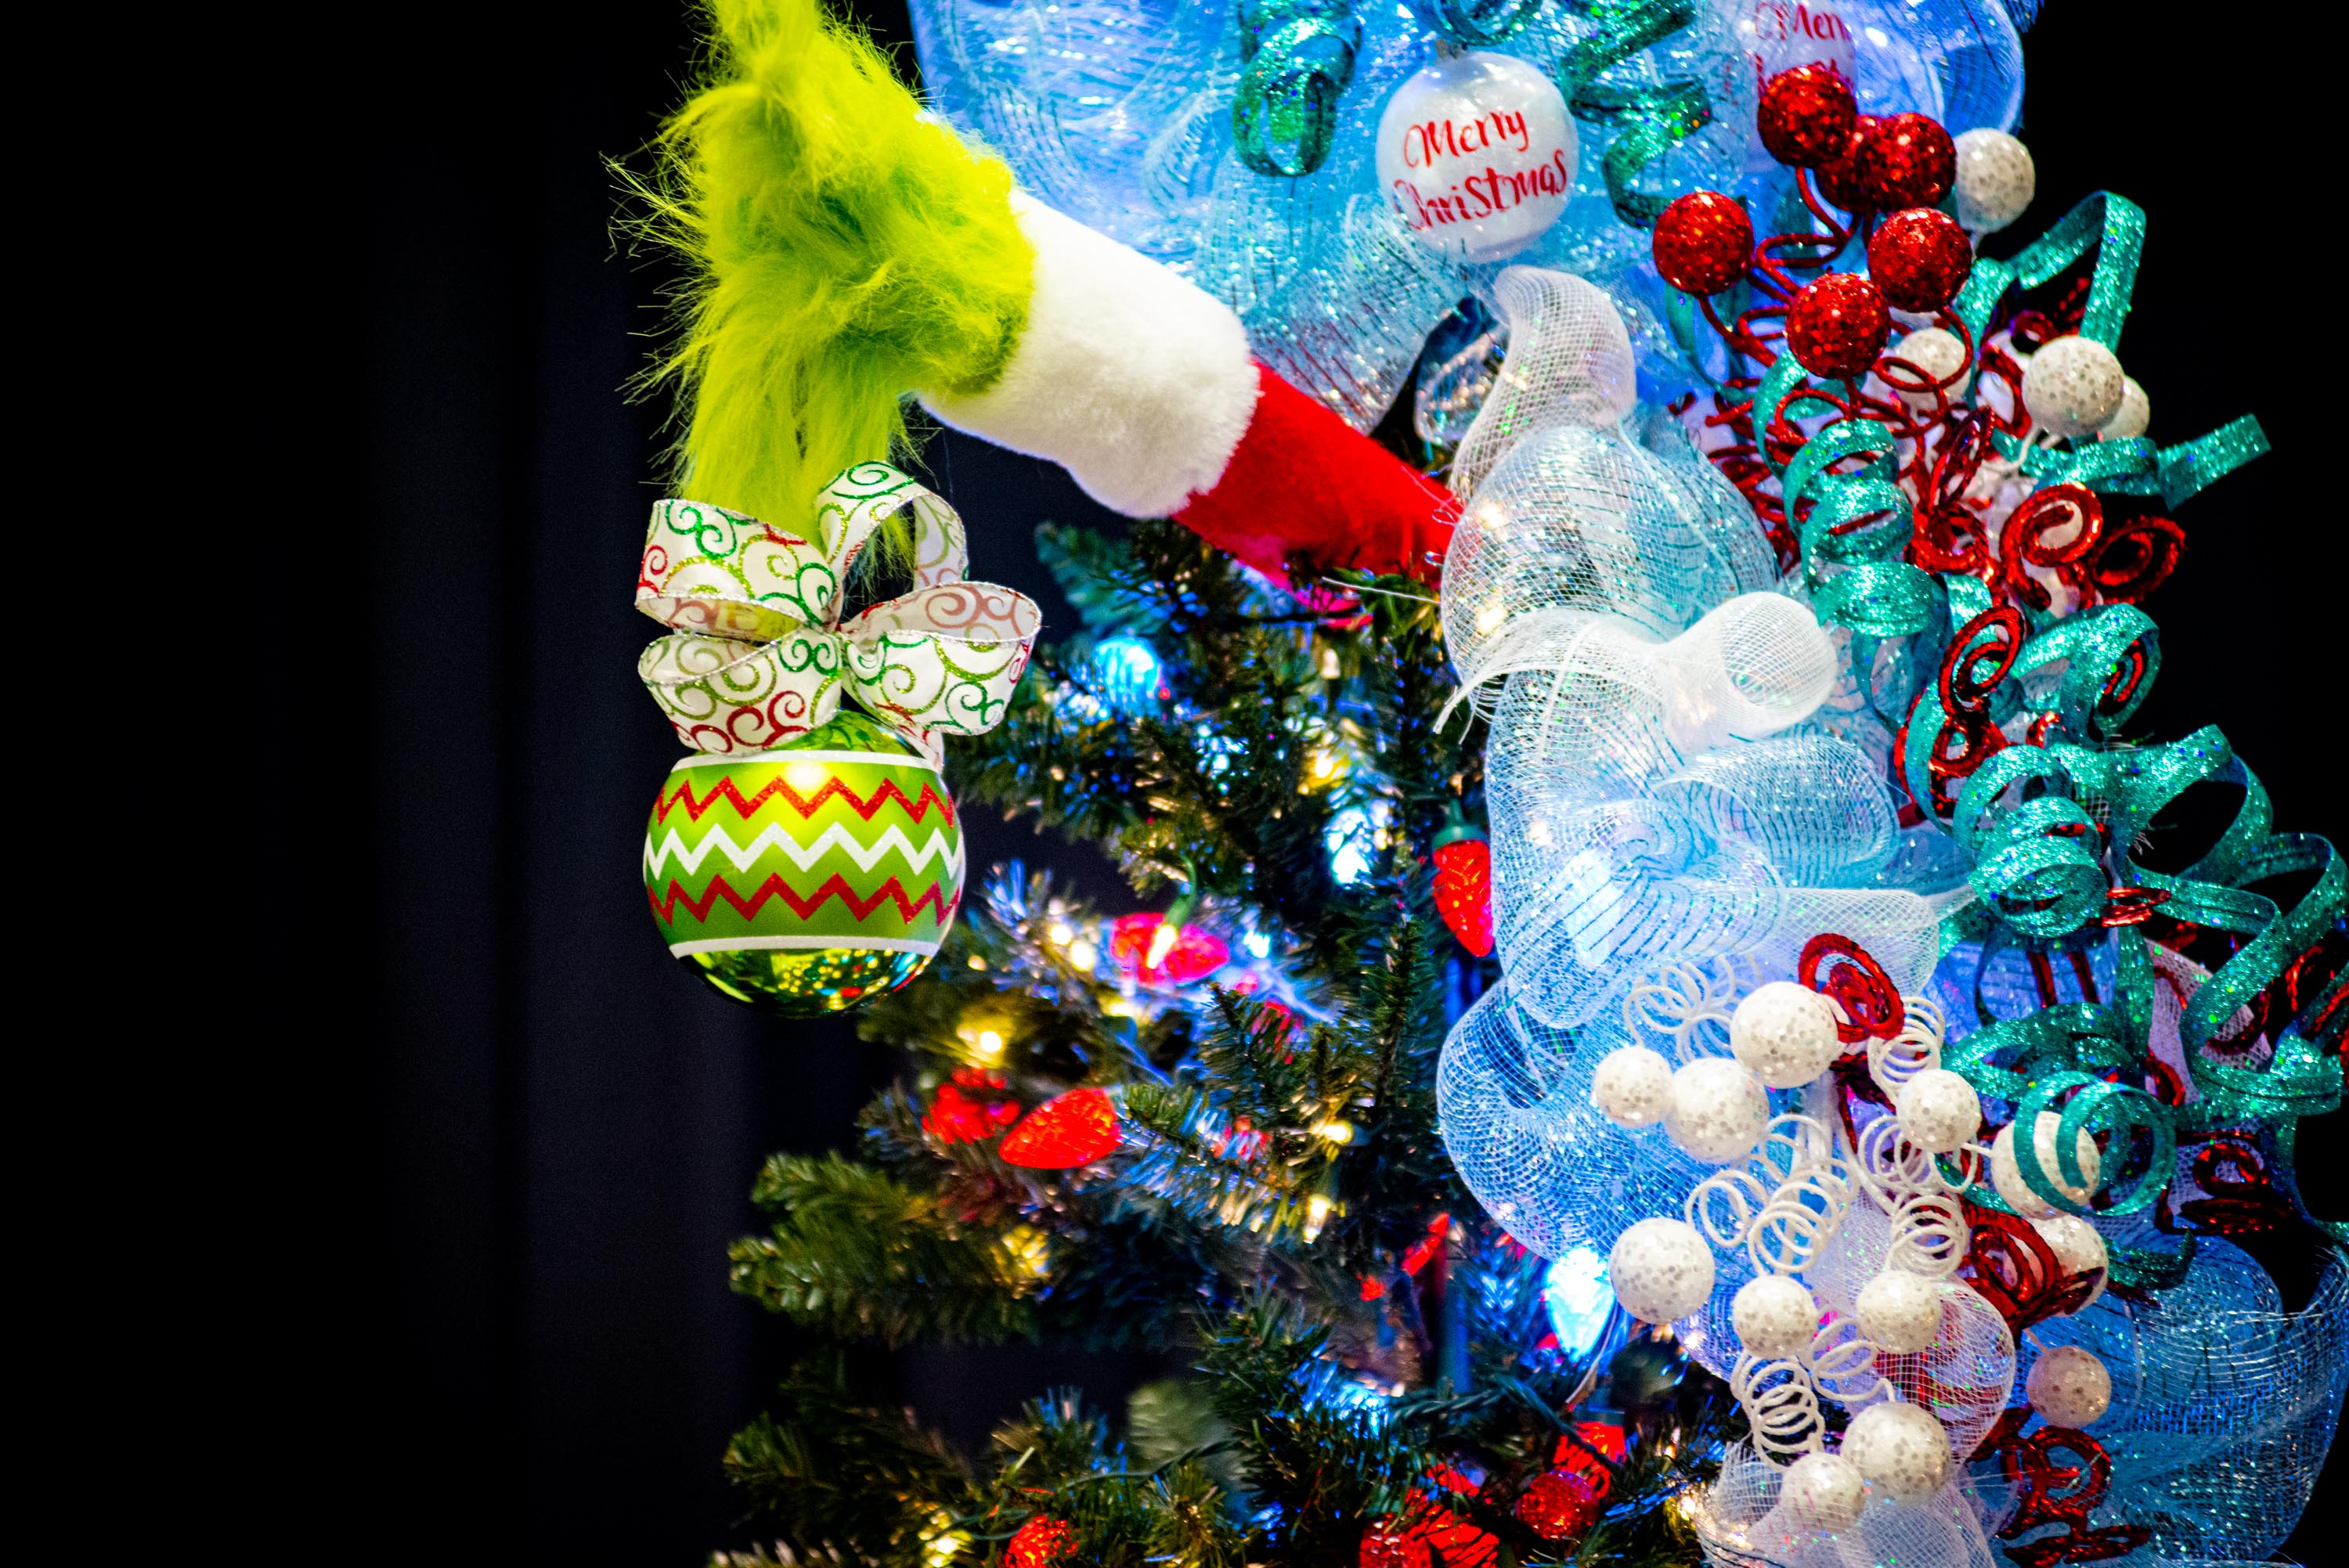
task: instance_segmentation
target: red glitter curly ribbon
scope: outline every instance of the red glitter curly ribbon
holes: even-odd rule
[[[1969,1244],[1961,1277],[1999,1313],[2015,1336],[2037,1323],[2076,1311],[2095,1293],[2099,1274],[2068,1275],[2051,1246],[2028,1221],[1966,1202],[1964,1208],[1970,1228]]]
[[[1829,933],[1816,935],[1805,944],[1798,960],[1797,977],[1802,985],[1824,995],[1841,1007],[1844,1017],[1837,1024],[1838,1040],[1849,1046],[1872,1037],[1889,1038],[1900,1029],[1905,1020],[1905,1007],[1888,975],[1865,949],[1847,936]]]
[[[2023,1568],[2053,1568],[2054,1563],[2103,1561],[2127,1555],[2152,1540],[2152,1531],[2137,1524],[2090,1528],[2086,1519],[2110,1490],[2111,1457],[2095,1439],[2076,1429],[2047,1427],[2026,1438],[2021,1431],[2033,1414],[2026,1406],[2007,1409],[1977,1450],[1977,1458],[1995,1451],[2006,1479],[2017,1487],[2014,1515],[1996,1532],[2007,1555]],[[2064,1532],[2023,1543],[2015,1539],[2034,1529],[2059,1525]],[[2059,1451],[2075,1462],[2060,1462]]]

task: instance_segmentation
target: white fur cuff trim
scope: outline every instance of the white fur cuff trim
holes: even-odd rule
[[[1243,326],[1230,308],[1156,262],[1029,198],[1014,195],[1015,211],[1036,251],[1035,284],[1028,322],[1004,374],[988,389],[968,397],[926,392],[921,400],[942,422],[1005,447],[1061,462],[1086,491],[1112,510],[1134,517],[1167,516],[1217,482],[1252,418],[1259,383]]]

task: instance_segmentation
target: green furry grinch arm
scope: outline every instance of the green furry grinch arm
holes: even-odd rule
[[[678,384],[690,413],[677,452],[678,492],[791,527],[803,522],[822,485],[851,463],[886,458],[906,442],[901,396],[913,387],[978,391],[999,377],[1025,323],[1035,257],[1009,205],[1013,176],[1001,161],[975,154],[948,129],[921,118],[918,104],[868,39],[824,16],[817,0],[709,0],[711,53],[705,84],[663,129],[655,175],[634,185],[649,210],[641,227],[684,254],[693,272],[678,343],[653,369],[654,381]]]

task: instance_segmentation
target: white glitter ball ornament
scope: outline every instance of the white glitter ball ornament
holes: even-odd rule
[[[1813,1530],[1839,1532],[1856,1523],[1866,1503],[1865,1480],[1853,1462],[1837,1454],[1813,1452],[1799,1459],[1784,1472],[1780,1501],[1795,1522]]]
[[[1840,1450],[1877,1492],[1897,1500],[1931,1493],[1946,1483],[1954,1464],[1949,1436],[1936,1417],[1914,1404],[1889,1402],[1868,1407],[1851,1420]]]
[[[2118,358],[2110,348],[2093,339],[2075,335],[2053,339],[2031,356],[2023,375],[2023,397],[2033,421],[2056,437],[2076,439],[2098,433],[2122,408],[2126,377]]]
[[[2056,1136],[2062,1121],[2058,1112],[2041,1112],[2035,1129],[2033,1149],[2044,1176],[2074,1202],[2085,1205],[2100,1175],[2100,1155],[2090,1135],[2084,1129],[2077,1136],[2075,1150],[2086,1184],[2076,1187],[2067,1181],[2057,1157]],[[1999,1197],[2022,1216],[2036,1220],[2056,1212],[2055,1207],[2030,1187],[2023,1176],[2015,1153],[2013,1124],[2001,1130],[1992,1143],[1991,1168],[1993,1187]]]
[[[2129,438],[2145,435],[2150,424],[2149,397],[2141,385],[2126,375],[2123,379],[2123,395],[2119,409],[2097,434],[2100,440]]]
[[[1834,1009],[1824,996],[1795,982],[1777,981],[1761,985],[1736,1006],[1731,1023],[1731,1044],[1733,1056],[1770,1088],[1789,1088],[1805,1086],[1826,1070],[1841,1051]]]
[[[1937,326],[1928,326],[1906,335],[1891,350],[1891,354],[1913,366],[1923,376],[1937,383],[1956,376],[1966,362],[1966,348],[1955,335]],[[1937,406],[1932,391],[1899,390],[1900,398],[1911,407],[1928,411]],[[1953,401],[1962,396],[1966,383],[1962,377],[1943,388],[1943,395]]]
[[[1695,1158],[1716,1164],[1728,1163],[1750,1152],[1765,1131],[1771,1116],[1767,1097],[1755,1077],[1736,1061],[1720,1057],[1704,1057],[1680,1067],[1671,1077],[1672,1099],[1663,1125],[1671,1142]]]
[[[1809,1348],[1818,1329],[1820,1311],[1810,1291],[1796,1280],[1780,1275],[1764,1274],[1754,1278],[1737,1291],[1733,1302],[1732,1323],[1742,1346],[1757,1357],[1796,1357]]]
[[[2059,1212],[2033,1220],[2033,1228],[2051,1248],[2066,1276],[2097,1275],[2095,1290],[2082,1305],[2093,1302],[2103,1294],[2109,1260],[2107,1249],[2099,1233],[2084,1218]]]
[[[2030,153],[2021,140],[2001,130],[1978,127],[1955,138],[1957,170],[1952,194],[1960,223],[1978,235],[2007,227],[2027,209],[2035,192],[2035,169]]]
[[[1712,1250],[1695,1229],[1681,1221],[1659,1217],[1638,1222],[1623,1233],[1609,1254],[1608,1274],[1618,1299],[1631,1316],[1647,1323],[1669,1323],[1690,1316],[1705,1304],[1714,1287],[1715,1265]]]
[[[1882,1350],[1896,1354],[1911,1354],[1924,1350],[1938,1338],[1942,1320],[1943,1301],[1940,1289],[1930,1281],[1904,1270],[1888,1269],[1862,1286],[1855,1304],[1855,1314],[1863,1336]]]
[[[1644,1128],[1663,1119],[1673,1100],[1672,1069],[1668,1060],[1658,1052],[1641,1046],[1620,1047],[1602,1058],[1593,1076],[1591,1103],[1616,1124],[1627,1128]]]
[[[1920,1072],[1899,1090],[1896,1103],[1898,1121],[1902,1135],[1916,1148],[1932,1153],[1950,1153],[1973,1139],[1981,1126],[1980,1097],[1959,1073],[1933,1068]]]
[[[2052,1426],[2076,1429],[2090,1426],[2106,1413],[2111,1402],[2111,1380],[2105,1365],[2089,1351],[2075,1346],[2058,1346],[2042,1351],[2025,1379],[2025,1393],[2033,1408]]]

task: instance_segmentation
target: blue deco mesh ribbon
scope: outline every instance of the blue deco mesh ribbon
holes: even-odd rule
[[[1696,0],[1593,0],[1569,8],[1590,26],[1560,59],[1556,71],[1570,112],[1580,121],[1617,128],[1618,133],[1601,160],[1601,170],[1614,211],[1623,222],[1638,228],[1651,228],[1668,202],[1665,196],[1636,188],[1637,176],[1713,118],[1711,101],[1702,82],[1690,78],[1618,86],[1599,79],[1612,67],[1690,26],[1697,16]]]
[[[1318,170],[1331,151],[1339,101],[1352,77],[1362,30],[1347,0],[1242,0],[1239,15],[1244,72],[1234,98],[1232,119],[1236,152],[1250,170],[1266,176],[1303,176]]]

